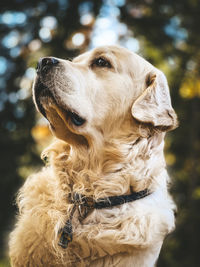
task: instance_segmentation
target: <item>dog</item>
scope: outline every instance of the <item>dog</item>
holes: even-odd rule
[[[48,160],[47,165],[39,172],[30,176],[20,190],[17,199],[19,210],[16,226],[10,235],[9,248],[12,267],[37,267],[41,266],[50,267],[78,266],[119,267],[148,267],[155,266],[165,236],[174,229],[174,217],[175,205],[168,192],[169,179],[163,152],[165,133],[176,128],[178,124],[176,114],[172,106],[167,81],[163,73],[140,56],[124,48],[116,46],[105,46],[83,53],[72,61],[51,57],[41,58],[38,63],[36,76],[33,87],[33,99],[38,110],[49,122],[50,128],[55,137],[53,143],[43,152],[42,157]]]

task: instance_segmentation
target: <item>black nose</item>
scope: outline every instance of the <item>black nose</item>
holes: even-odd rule
[[[40,73],[46,71],[59,63],[59,62],[56,58],[52,57],[43,57],[45,58],[40,58],[40,59],[37,64],[36,71],[38,73]]]

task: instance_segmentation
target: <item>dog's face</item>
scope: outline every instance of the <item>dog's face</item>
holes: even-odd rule
[[[99,140],[110,138],[120,134],[124,131],[130,132],[134,121],[150,124],[155,127],[159,127],[163,129],[173,129],[176,125],[176,115],[172,108],[167,83],[163,74],[149,63],[137,55],[123,48],[112,46],[107,47],[101,47],[89,52],[83,54],[71,61],[51,57],[40,59],[37,70],[37,76],[34,84],[33,91],[34,100],[38,109],[48,120],[53,133],[59,138],[72,144],[90,144]]]

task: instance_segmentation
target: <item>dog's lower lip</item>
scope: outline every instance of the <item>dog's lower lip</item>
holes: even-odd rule
[[[72,111],[69,109],[60,108],[56,103],[53,107],[54,108],[56,112],[66,125],[68,125],[69,118],[73,124],[78,127],[79,126],[80,126],[85,123],[86,120],[79,116],[76,112]]]
[[[55,130],[55,128],[52,123],[49,122],[52,129],[53,130]]]

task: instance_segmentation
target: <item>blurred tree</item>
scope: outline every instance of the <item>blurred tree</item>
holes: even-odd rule
[[[127,4],[121,8],[121,18],[132,30],[136,38],[138,38],[143,48],[143,55],[154,64],[164,70],[169,78],[173,103],[178,114],[180,122],[180,127],[174,132],[170,134],[167,140],[167,150],[170,150],[170,154],[166,154],[166,159],[173,165],[170,171],[174,179],[172,190],[178,205],[177,227],[175,232],[168,238],[163,248],[158,264],[158,266],[172,266],[177,267],[196,266],[200,266],[200,261],[198,243],[200,236],[200,229],[199,231],[200,219],[199,207],[200,201],[200,169],[199,165],[200,155],[200,129],[199,125],[200,119],[200,75],[199,71],[200,61],[200,18],[199,14],[200,10],[200,1],[180,0],[175,1],[167,0],[136,0],[138,1],[127,0]]]

